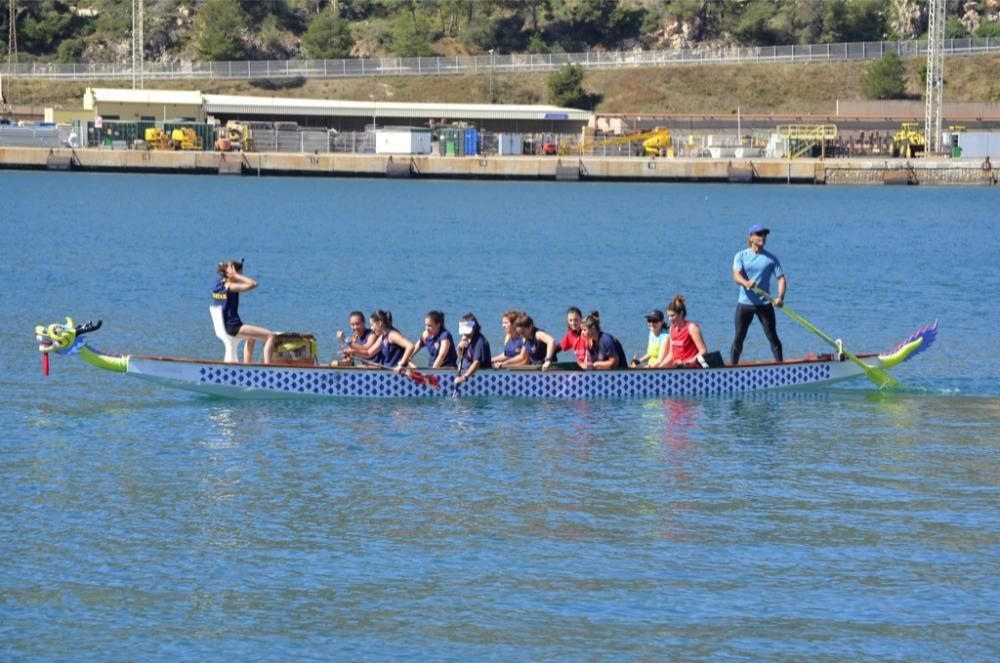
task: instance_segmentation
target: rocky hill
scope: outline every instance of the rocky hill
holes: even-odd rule
[[[9,60],[61,62],[126,62],[130,60],[134,5],[142,4],[144,56],[148,61],[175,61],[448,55],[465,54],[635,49],[716,48],[721,46],[823,43],[919,38],[926,30],[926,0],[143,0],[7,0],[2,4],[14,7],[16,31],[10,31],[8,10],[0,15],[0,50]],[[1000,36],[1000,0],[948,1],[948,36]]]

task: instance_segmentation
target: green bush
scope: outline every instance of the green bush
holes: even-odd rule
[[[872,100],[885,99],[901,99],[906,97],[905,90],[905,70],[902,60],[894,53],[890,53],[868,65],[861,79],[860,83],[862,92],[866,99]]]
[[[591,110],[599,104],[603,97],[599,94],[589,93],[582,86],[584,75],[582,67],[571,64],[566,64],[547,78],[548,98],[549,102],[555,105],[586,110]]]
[[[255,88],[272,91],[288,89],[294,89],[303,87],[306,82],[305,77],[299,76],[280,79],[263,78],[257,79],[250,79],[249,84]]]
[[[949,39],[958,38],[965,38],[970,36],[965,27],[957,16],[952,16],[947,18],[945,28],[945,38]]]
[[[996,38],[1000,37],[1000,22],[994,21],[989,22],[983,21],[975,31],[974,36],[978,38]]]
[[[59,46],[57,50],[55,61],[61,63],[72,63],[79,62],[87,44],[82,39],[72,38],[63,41]]]

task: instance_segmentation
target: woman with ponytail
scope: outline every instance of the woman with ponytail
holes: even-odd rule
[[[687,365],[696,365],[699,358],[706,354],[707,350],[698,322],[686,320],[687,311],[684,297],[678,293],[668,306],[667,313],[670,323],[670,340],[669,349],[666,356],[661,358],[655,367],[660,368]]]

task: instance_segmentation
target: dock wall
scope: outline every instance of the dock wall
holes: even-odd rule
[[[882,184],[997,185],[999,175],[989,162],[976,159],[802,159],[798,160],[610,157],[502,156],[445,157],[433,155],[406,156],[361,154],[241,153],[84,149],[0,148],[0,169],[57,170],[77,170],[86,172],[183,173],[253,176],[396,177],[462,179],[580,180],[586,181],[784,183],[829,184]]]

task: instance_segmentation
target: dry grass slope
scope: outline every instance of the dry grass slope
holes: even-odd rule
[[[861,99],[859,82],[867,62],[840,63],[673,66],[657,68],[592,71],[586,75],[585,87],[605,97],[597,110],[607,113],[671,113],[716,114],[735,113],[738,106],[745,113],[782,113],[823,114],[832,112],[837,99]],[[486,103],[489,99],[489,81],[487,75],[308,80],[302,87],[272,92],[255,87],[246,81],[218,81],[146,82],[148,89],[197,89],[208,93],[315,98],[411,102]],[[1000,55],[981,55],[947,58],[945,66],[946,79],[945,96],[948,101],[1000,101],[1000,83],[992,73],[1000,69]],[[86,83],[9,81],[5,80],[5,90],[18,105],[79,107]],[[546,73],[495,75],[494,84],[499,103],[546,103]],[[908,94],[919,99],[924,87],[918,72],[923,59],[906,59]],[[93,82],[94,87],[129,86],[129,82]]]

